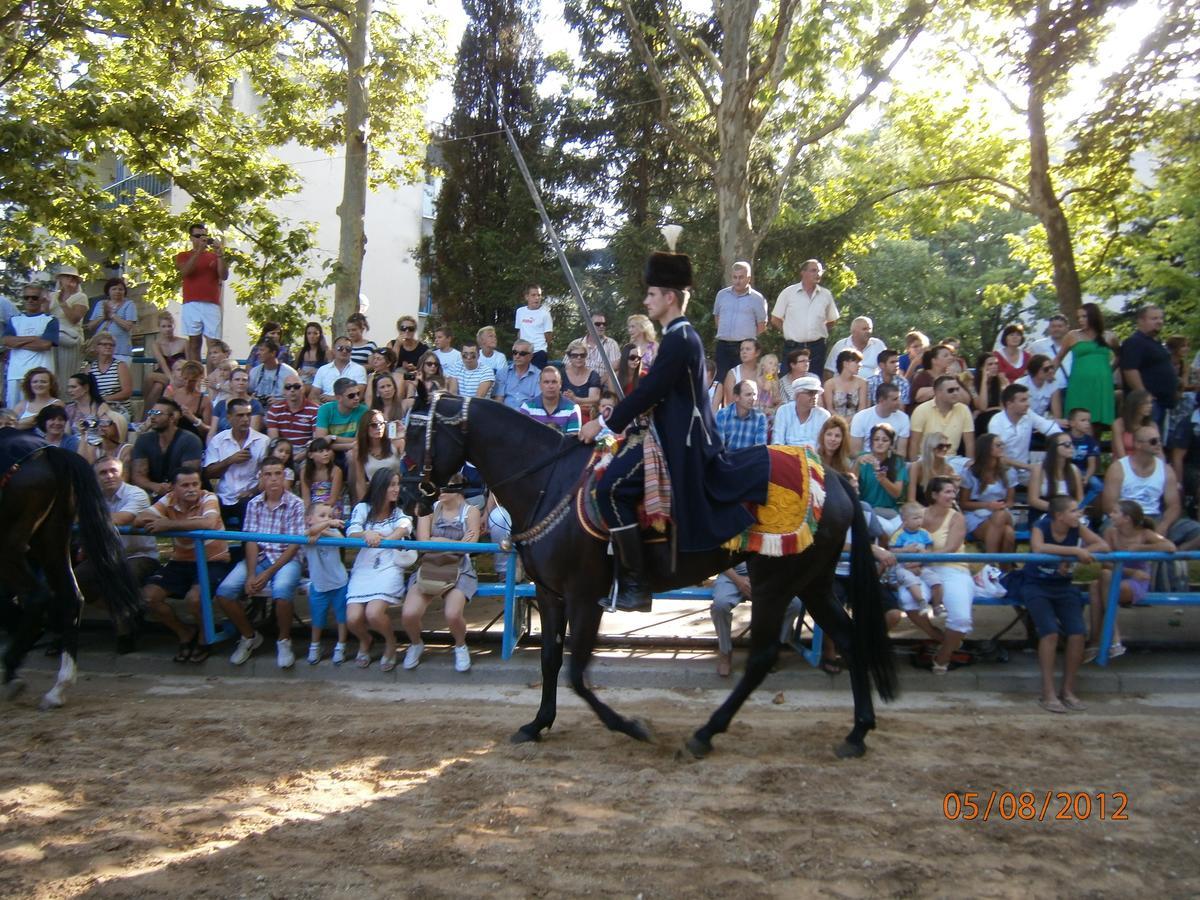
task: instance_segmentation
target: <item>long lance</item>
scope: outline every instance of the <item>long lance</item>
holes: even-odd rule
[[[498,96],[494,88],[488,87],[496,106],[498,117],[520,172],[537,210],[545,230],[555,251],[566,279],[589,334],[597,349],[606,373],[618,396],[624,398],[624,392],[604,348],[603,342],[592,320],[589,308],[583,296],[556,230],[547,213],[540,194],[528,168],[524,157],[507,122]]]

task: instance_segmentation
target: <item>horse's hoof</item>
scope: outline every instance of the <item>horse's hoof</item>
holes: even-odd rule
[[[713,749],[711,742],[693,735],[684,741],[683,745],[677,753],[677,759],[683,761],[700,760],[705,758]]]
[[[52,697],[48,694],[41,699],[38,707],[39,711],[45,712],[60,708],[64,705],[64,701],[60,699]]]
[[[21,678],[15,678],[5,684],[3,690],[5,701],[13,701],[26,689],[26,684]]]
[[[866,753],[867,749],[864,743],[856,743],[848,741],[843,741],[834,748],[835,755],[840,759],[851,759],[863,757]]]
[[[652,729],[648,721],[637,718],[630,720],[628,734],[636,740],[647,743],[654,743],[654,737]]]
[[[521,728],[510,737],[511,744],[520,744],[530,742],[540,742],[542,738],[539,731]]]

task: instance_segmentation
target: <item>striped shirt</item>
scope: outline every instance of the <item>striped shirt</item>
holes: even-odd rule
[[[274,508],[268,505],[265,494],[261,493],[252,498],[247,505],[243,521],[244,531],[278,535],[301,535],[305,534],[304,511],[304,503],[295,494],[285,491]],[[269,565],[274,563],[291,544],[260,541],[256,544],[258,551]]]
[[[716,426],[726,448],[732,450],[742,449],[767,442],[767,422],[765,414],[760,409],[752,409],[744,418],[739,416],[736,404],[731,404],[722,408],[716,415]]]
[[[274,429],[278,432],[278,436],[288,440],[297,451],[302,450],[313,437],[319,405],[307,400],[298,411],[292,411],[285,400],[272,403],[266,414],[266,426],[268,430]]]
[[[895,385],[898,389],[901,406],[907,407],[910,401],[911,386],[907,379],[902,376],[896,375],[888,383]],[[876,397],[879,386],[884,383],[879,373],[867,378],[869,404],[874,405],[877,401]]]
[[[459,366],[456,371],[447,373],[455,376],[458,380],[459,394],[464,397],[472,397],[476,396],[479,386],[484,383],[494,383],[495,377],[494,371],[487,365],[477,364],[474,369],[468,369],[464,366]],[[484,396],[488,396],[490,389]]]
[[[581,429],[581,415],[579,407],[571,400],[564,396],[560,398],[556,409],[548,412],[543,405],[543,398],[539,396],[522,404],[520,408],[521,412],[533,419],[557,430],[564,434],[576,434]]]

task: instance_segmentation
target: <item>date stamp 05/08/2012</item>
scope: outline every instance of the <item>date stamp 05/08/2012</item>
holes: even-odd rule
[[[943,817],[948,821],[985,822],[992,820],[1009,821],[1129,821],[1129,796],[1123,791],[1103,792],[1059,791],[1049,790],[1036,792],[1028,791],[991,790],[987,792],[979,791],[949,792],[944,795],[942,806]]]

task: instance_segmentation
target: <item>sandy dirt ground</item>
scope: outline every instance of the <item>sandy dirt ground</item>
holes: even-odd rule
[[[576,895],[639,897],[863,897],[1194,896],[1200,893],[1195,748],[1200,740],[1195,698],[1110,699],[1069,717],[1040,713],[1027,699],[981,695],[913,695],[883,713],[866,759],[839,763],[830,750],[849,726],[848,697],[763,694],[747,707],[707,761],[684,765],[673,757],[678,743],[711,709],[718,695],[698,692],[610,691],[605,695],[624,712],[650,718],[659,741],[645,746],[602,730],[589,711],[565,695],[557,725],[541,745],[510,746],[507,737],[532,715],[536,694],[530,689],[225,682],[216,679],[91,676],[80,681],[66,710],[44,715],[33,708],[44,677],[4,713],[0,752],[0,897],[549,897]],[[980,811],[992,792],[1084,792],[1093,800],[1073,821],[1054,818],[1064,803],[1055,798],[1043,821],[1006,821],[1001,799],[986,821],[967,822],[946,792],[978,791]],[[1101,821],[1096,792],[1128,794],[1127,821],[1114,821],[1111,798]]]

